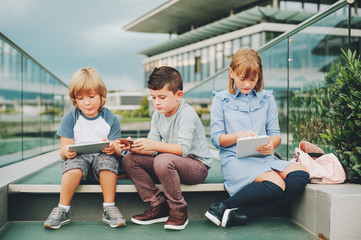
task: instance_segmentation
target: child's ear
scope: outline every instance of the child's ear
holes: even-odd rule
[[[230,78],[234,78],[234,74],[232,69],[233,68],[229,67],[229,74]]]
[[[184,94],[183,91],[179,90],[179,92],[178,90],[176,94],[178,99],[181,100],[181,98],[182,98]]]

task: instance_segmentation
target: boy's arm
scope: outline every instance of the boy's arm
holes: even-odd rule
[[[60,137],[61,147],[60,151],[60,155],[63,160],[71,159],[75,157],[77,155],[76,152],[72,151],[69,150],[68,145],[72,145],[74,143],[74,139],[62,137]]]
[[[142,138],[137,140],[133,143],[131,150],[132,152],[147,155],[151,155],[156,151],[160,153],[171,153],[177,155],[182,156],[183,151],[181,146],[178,144],[172,144],[156,141],[149,139]]]

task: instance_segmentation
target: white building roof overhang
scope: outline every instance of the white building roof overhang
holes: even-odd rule
[[[295,11],[288,11],[267,7],[254,7],[230,16],[201,27],[195,29],[177,36],[177,37],[152,47],[143,50],[138,53],[149,57],[174,49],[200,41],[237,30],[264,22],[293,23],[300,23],[313,15],[314,13]]]

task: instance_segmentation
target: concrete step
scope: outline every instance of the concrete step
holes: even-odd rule
[[[284,240],[316,240],[317,238],[287,218],[259,218],[243,226],[239,226],[227,228],[218,227],[209,221],[203,220],[191,220],[186,228],[181,231],[176,231],[164,230],[162,223],[145,226],[140,226],[128,221],[126,226],[122,228],[111,228],[107,225],[101,222],[71,222],[57,230],[43,229],[43,222],[9,222],[0,232],[0,239],[5,240],[12,240],[16,239],[29,240],[40,240],[44,239],[61,240],[67,239],[88,240],[112,240],[116,239],[149,240],[165,240],[196,239],[201,240],[205,239],[210,240],[217,240],[221,239],[228,240],[238,239],[247,240],[267,240],[271,239]]]

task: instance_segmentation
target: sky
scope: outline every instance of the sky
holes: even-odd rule
[[[99,73],[109,90],[135,90],[144,88],[143,66],[142,61],[145,57],[136,53],[140,51],[168,40],[168,34],[135,33],[123,30],[124,26],[164,3],[167,0],[0,0],[0,31],[11,40],[66,84],[69,83],[75,71],[84,67],[93,66]]]

